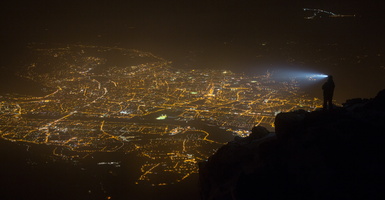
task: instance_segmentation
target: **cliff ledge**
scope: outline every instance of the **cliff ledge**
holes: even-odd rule
[[[385,90],[381,90],[374,99],[355,99],[349,100],[341,107],[328,112],[324,111],[305,112],[301,110],[288,113],[279,113],[275,119],[276,133],[269,133],[264,127],[259,127],[247,138],[237,138],[222,147],[206,162],[200,163],[201,198],[205,200],[228,199],[363,199],[385,199]]]

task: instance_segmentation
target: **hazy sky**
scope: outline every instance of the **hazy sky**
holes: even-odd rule
[[[374,55],[384,54],[385,4],[383,0],[366,1],[360,0],[330,0],[318,1],[298,0],[294,1],[272,0],[148,0],[103,1],[98,0],[14,0],[0,2],[0,24],[3,29],[0,33],[2,61],[2,66],[8,66],[21,56],[20,48],[31,42],[58,43],[74,43],[119,46],[152,52],[175,62],[174,67],[205,67],[235,69],[247,71],[262,70],[273,66],[294,67],[286,65],[289,59],[295,59],[294,64],[300,64],[304,67],[335,74],[336,81],[347,72],[354,74],[349,78],[344,77],[343,87],[347,87],[359,77],[368,81],[364,85],[359,82],[350,90],[363,86],[360,91],[350,95],[342,95],[341,98],[358,95],[371,96],[381,86],[371,87],[373,91],[367,92],[366,88],[372,86],[369,79],[379,75],[376,70],[381,64]],[[311,20],[305,20],[302,8],[317,8],[340,14],[355,14],[355,18]],[[361,71],[365,64],[354,66],[342,63],[338,66],[331,66],[331,62],[322,60],[333,60],[335,56],[351,59],[359,54],[367,54],[372,60],[365,65],[373,66],[373,71]],[[328,47],[332,44],[339,44],[338,48]],[[292,41],[296,45],[289,45]]]
[[[106,41],[120,43],[138,41],[142,43],[165,40],[169,42],[186,44],[200,42],[212,43],[225,41],[229,42],[242,36],[246,41],[252,36],[270,39],[278,39],[283,36],[292,33],[296,34],[303,32],[296,25],[303,23],[301,9],[305,7],[312,8],[318,8],[342,14],[356,14],[361,17],[368,18],[374,23],[381,22],[385,4],[381,1],[336,0],[318,1],[319,2],[300,0],[294,1],[272,0],[259,1],[255,0],[175,0],[127,0],[123,1],[79,0],[14,0],[14,1],[1,1],[1,25],[5,28],[2,32],[2,38],[37,40],[69,40],[78,41],[95,40],[95,37],[102,37]]]

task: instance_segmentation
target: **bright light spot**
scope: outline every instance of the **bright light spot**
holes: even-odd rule
[[[167,118],[167,115],[165,114],[163,115],[162,115],[156,118],[156,120],[163,120]]]

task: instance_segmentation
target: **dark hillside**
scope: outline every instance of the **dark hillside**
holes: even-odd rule
[[[200,164],[200,171],[202,194],[202,199],[354,199],[376,199],[385,197],[385,158],[384,154],[385,150],[385,90],[382,90],[374,99],[358,99],[348,100],[342,108],[337,108],[330,112],[320,111],[311,112],[299,111],[278,114],[275,121],[276,129],[276,135],[271,134],[262,139],[238,138],[219,149],[208,161]],[[258,134],[267,135],[264,128],[260,126]]]

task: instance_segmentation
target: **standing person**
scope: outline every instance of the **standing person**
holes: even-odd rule
[[[330,75],[329,75],[327,80],[328,81],[324,83],[322,87],[323,91],[324,102],[323,107],[324,110],[332,110],[333,106],[332,102],[335,85],[333,79],[334,78]]]

